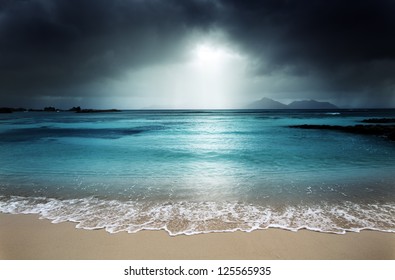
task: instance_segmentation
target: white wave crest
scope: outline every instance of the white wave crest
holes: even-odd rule
[[[395,232],[395,203],[373,204],[359,204],[351,202],[344,202],[337,204],[322,203],[314,205],[306,205],[279,207],[267,207],[236,202],[182,202],[148,203],[129,201],[105,200],[92,197],[88,198],[63,200],[40,197],[24,197],[16,196],[8,197],[0,196],[0,212],[16,214],[37,214],[44,218],[50,219],[54,223],[69,221],[77,223],[76,227],[86,229],[104,229],[111,233],[125,231],[132,233],[142,230],[166,230],[170,235],[207,233],[212,232],[245,231],[249,232],[256,229],[279,228],[295,231],[303,228],[316,231],[337,233],[341,234],[351,230],[357,232],[364,229],[369,229],[390,232]]]

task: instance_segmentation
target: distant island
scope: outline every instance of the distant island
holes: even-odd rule
[[[86,113],[100,113],[117,112],[121,112],[121,110],[115,109],[83,109],[82,110],[80,106],[76,107],[73,107],[67,110],[58,109],[54,107],[46,107],[42,109],[35,109],[17,108],[1,107],[0,109],[0,113],[4,113],[23,112],[65,112]]]
[[[285,109],[325,109],[329,110],[333,109],[337,109],[339,108],[335,105],[331,103],[327,102],[322,102],[314,100],[309,100],[295,101],[287,105],[269,98],[264,97],[260,100],[256,101],[252,103],[247,106],[247,109],[268,109],[272,110]]]
[[[74,107],[68,110],[69,111],[73,111],[77,113],[99,113],[116,112],[121,112],[121,110],[115,109],[82,109],[78,106],[79,107]]]

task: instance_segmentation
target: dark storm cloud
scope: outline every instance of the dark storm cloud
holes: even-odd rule
[[[29,94],[42,94],[43,90],[70,87],[83,83],[94,82],[99,79],[115,77],[122,74],[124,70],[149,64],[176,60],[187,35],[196,30],[205,31],[208,27],[207,22],[212,22],[211,15],[215,10],[214,3],[206,1],[168,1],[152,0],[148,1],[100,0],[81,0],[77,1],[61,0],[28,0],[24,1],[2,1],[0,8],[0,92],[29,92]]]
[[[323,67],[328,69],[336,68],[342,64],[362,63],[367,61],[395,59],[395,22],[394,18],[395,2],[390,0],[386,1],[341,1],[337,0],[327,1],[274,1],[235,1],[227,6],[227,28],[229,33],[236,38],[244,46],[262,58],[268,69],[261,69],[269,72],[287,66],[313,66],[318,68]]]
[[[267,75],[272,75],[280,72],[291,75],[309,76],[322,82],[322,88],[328,96],[354,95],[356,91],[362,91],[377,98],[382,98],[384,102],[395,94],[395,27],[395,1],[366,1],[362,0],[356,1],[276,1],[227,1],[226,24],[227,30],[233,40],[256,59],[255,70],[258,74]]]
[[[113,1],[97,0],[88,1],[52,0],[11,1],[0,1],[0,95],[39,95],[50,92],[56,95],[62,93],[73,94],[79,85],[89,90],[89,84],[109,78],[117,78],[127,70],[153,64],[174,62],[182,58],[187,39],[193,32],[203,35],[213,30],[221,30],[229,42],[250,58],[252,75],[268,77],[282,75],[307,78],[315,85],[320,85],[316,93],[318,98],[336,98],[350,103],[353,99],[374,100],[377,105],[382,105],[395,98],[395,1],[387,0],[378,1],[368,0],[351,1],[327,0],[306,1],[302,0],[240,1],[182,0],[117,0]],[[287,97],[294,98],[303,98],[300,92]]]

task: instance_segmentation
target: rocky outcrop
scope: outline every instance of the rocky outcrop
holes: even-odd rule
[[[120,110],[114,109],[99,110],[97,109],[83,109],[75,112],[78,113],[100,113],[117,112],[121,112]]]
[[[2,107],[4,108],[0,108],[0,113],[12,113],[13,112],[12,108],[8,108]]]
[[[395,123],[395,118],[374,118],[370,119],[366,119],[361,121],[361,122],[366,123],[382,123],[380,124],[387,123]]]
[[[335,131],[339,131],[349,133],[369,135],[384,137],[392,141],[395,141],[395,125],[359,125],[349,126],[327,125],[310,125],[305,124],[301,125],[296,125],[290,126],[291,128],[310,129],[331,130]]]

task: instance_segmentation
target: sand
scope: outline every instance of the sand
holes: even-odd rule
[[[54,224],[47,220],[39,219],[37,215],[20,215],[0,214],[0,259],[92,259],[209,259],[278,259],[282,260],[293,259],[388,259],[395,259],[395,233],[386,233],[366,230],[359,233],[348,233],[343,235],[323,233],[302,230],[295,232],[279,229],[258,230],[250,233],[243,232],[202,234],[190,236],[183,235],[171,237],[164,231],[143,231],[133,234],[129,234],[125,232],[111,234],[103,230],[91,230],[75,229],[76,224],[69,222]]]

